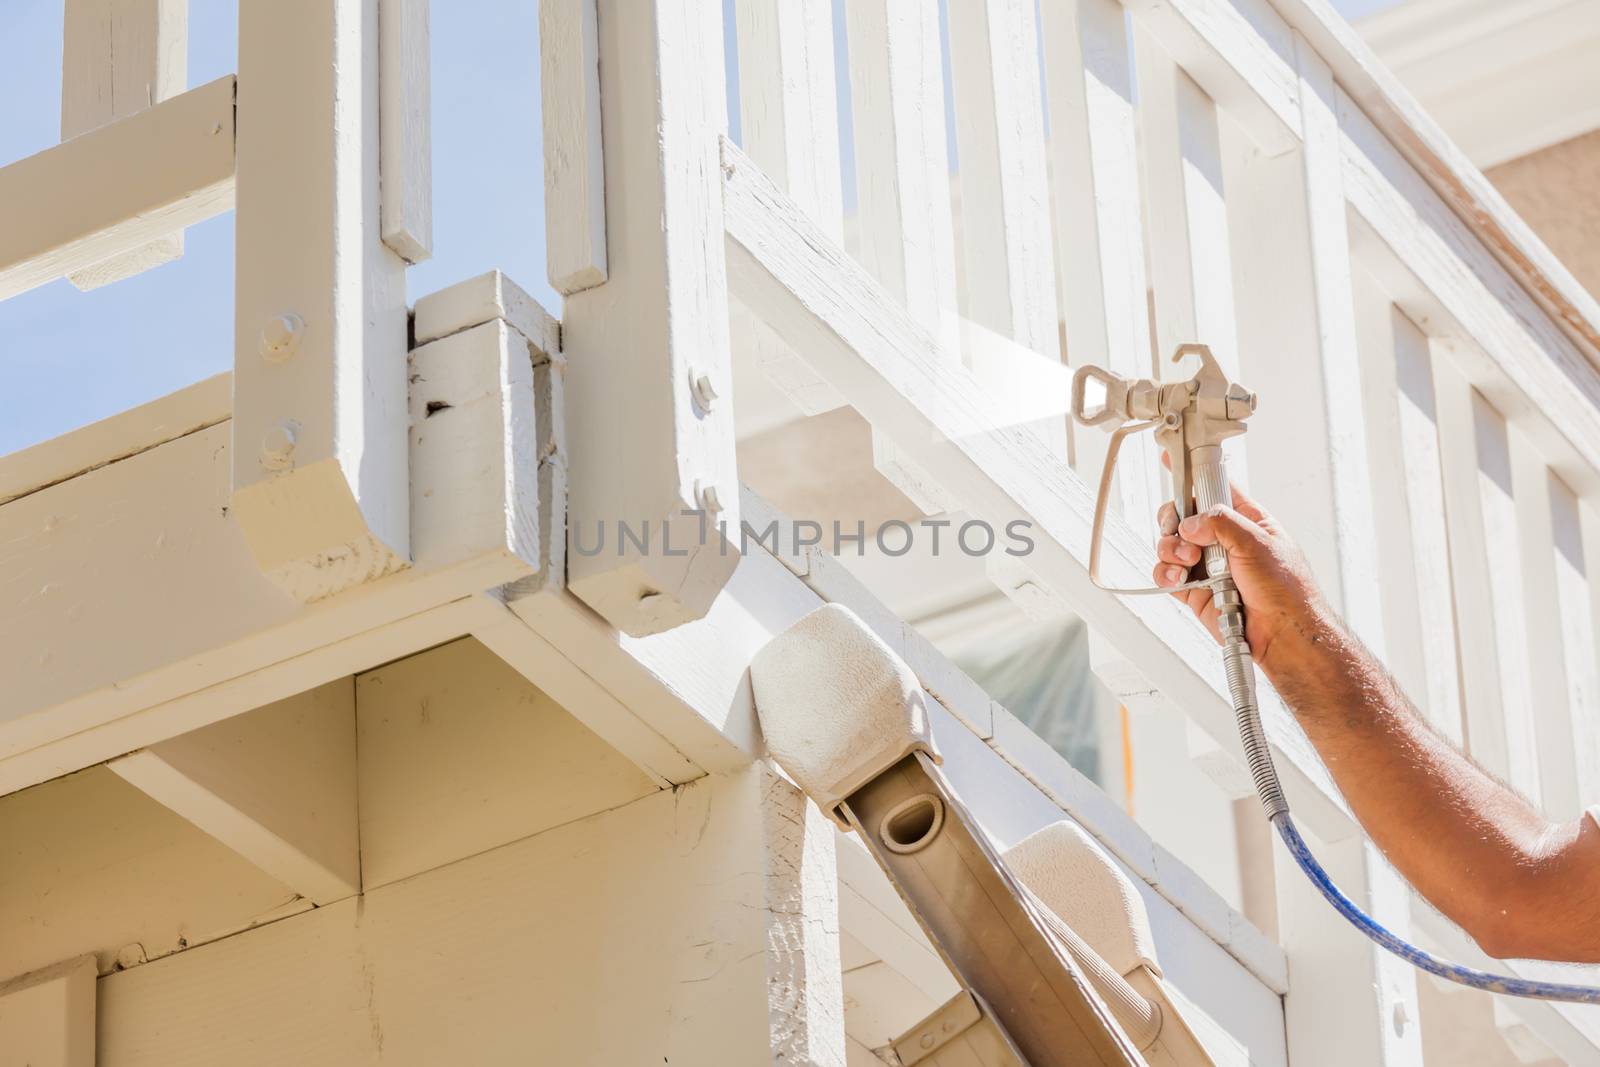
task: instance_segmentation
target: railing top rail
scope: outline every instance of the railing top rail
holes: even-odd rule
[[[1349,22],[1336,12],[1329,0],[1269,0],[1273,8],[1312,45],[1332,69],[1340,85],[1517,280],[1577,342],[1591,362],[1600,368],[1600,303],[1576,279],[1377,56]]]

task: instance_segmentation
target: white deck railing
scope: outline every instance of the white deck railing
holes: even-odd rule
[[[1334,600],[1440,730],[1556,817],[1600,801],[1600,625],[1600,312],[1320,0],[954,0],[934,2],[847,0],[840,57],[828,0],[740,0],[736,5],[742,149],[728,142],[720,5],[689,0],[545,0],[541,20],[550,278],[565,295],[571,522],[672,517],[687,504],[738,523],[740,503],[728,385],[734,348],[751,351],[806,412],[849,403],[873,425],[877,464],[916,501],[1037,528],[1037,552],[995,580],[1043,590],[1089,620],[1110,649],[1097,670],[1126,702],[1173,706],[1229,753],[1234,729],[1216,651],[1194,622],[1164,598],[1124,602],[1093,588],[1085,575],[1092,484],[1105,444],[1066,423],[1065,367],[1095,361],[1125,374],[1159,374],[1177,343],[1204,341],[1263,399],[1234,467],[1302,541]],[[409,565],[404,264],[428,253],[426,42],[421,0],[240,0],[240,75],[230,78],[158,102],[0,171],[0,298],[114,260],[135,271],[152,243],[237,202],[237,281],[231,505],[258,565],[300,600],[316,600]],[[704,615],[736,565],[711,547],[686,557],[571,558],[570,590],[621,631],[646,635]],[[1330,969],[1322,1023],[1364,1033],[1416,997],[1409,971],[1331,936],[1303,888],[1279,883],[1280,937],[1290,957]],[[1263,700],[1293,803],[1340,864],[1347,888],[1401,928],[1409,909],[1280,701]],[[1141,581],[1153,564],[1148,528],[1160,491],[1152,453],[1126,452],[1104,568],[1109,578]],[[1396,1026],[1341,1062],[1410,1062],[1418,1039]],[[1322,1063],[1315,1026],[1297,1024],[1313,999],[1289,997],[1290,1057]],[[841,144],[833,71],[847,67],[852,142]],[[1595,1040],[1593,1023],[1542,1009],[1541,1021]],[[945,140],[946,94],[955,104],[955,144]],[[854,195],[841,196],[843,161],[853,162]]]
[[[1185,341],[1203,341],[1263,400],[1232,466],[1302,542],[1335,603],[1443,733],[1553,816],[1568,819],[1600,798],[1596,626],[1600,390],[1593,304],[1324,6],[1308,0],[1043,3],[951,0],[948,17],[949,87],[943,84],[937,5],[851,2],[847,22],[860,240],[846,252],[814,167],[833,158],[831,100],[795,94],[789,72],[831,63],[828,36],[801,23],[826,20],[826,5],[797,5],[786,31],[740,48],[740,110],[763,124],[723,156],[730,293],[795,354],[780,376],[800,398],[836,391],[890,444],[879,467],[915,499],[955,505],[997,523],[1026,517],[1045,535],[1022,575],[996,575],[1003,584],[1040,583],[1094,625],[1114,650],[1098,670],[1126,701],[1174,704],[1232,752],[1232,725],[1214,649],[1173,603],[1116,601],[1084,579],[1089,499],[1104,443],[1017,398],[1054,378],[1055,363],[1099,362],[1129,376],[1167,373],[1163,356]],[[1392,873],[1362,839],[1285,709],[1269,696],[1272,732],[1296,800],[1372,907],[1405,926],[1408,909]],[[1414,980],[1399,967],[1315,930],[1328,916],[1289,904],[1298,887],[1279,885],[1285,947],[1318,954],[1347,981],[1378,991],[1360,1011],[1393,1012]],[[1132,584],[1150,571],[1149,526],[1161,484],[1150,452],[1125,454],[1112,565]],[[1316,1059],[1291,998],[1291,1058]],[[1406,1060],[1415,1046],[1398,1037],[1373,1050],[1374,1062]],[[955,146],[937,121],[948,93],[955,105]],[[957,152],[959,193],[952,221],[944,187]],[[758,24],[770,5],[749,2],[738,16]]]

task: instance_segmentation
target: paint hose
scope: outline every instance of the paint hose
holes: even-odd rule
[[[1244,606],[1229,572],[1225,550],[1216,544],[1204,550],[1204,561],[1219,616],[1219,632],[1222,638],[1225,672],[1245,760],[1263,808],[1296,864],[1337,912],[1381,948],[1432,975],[1462,985],[1508,996],[1600,1005],[1600,988],[1526,979],[1486,972],[1441,959],[1400,938],[1362,910],[1340,890],[1310,850],[1294,823],[1276,772],[1256,698],[1253,663],[1244,632]],[[1195,498],[1201,512],[1231,501],[1221,448],[1195,448]]]

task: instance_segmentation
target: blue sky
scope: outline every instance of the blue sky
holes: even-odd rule
[[[232,360],[233,239],[231,213],[189,229],[182,259],[119,283],[83,294],[63,279],[0,303],[0,394],[7,398],[0,428],[0,454],[22,448],[230,368]],[[408,290],[414,298],[497,265],[555,312],[560,302],[545,278],[536,0],[452,0],[432,4],[434,129],[435,258],[408,271]],[[0,40],[8,43],[8,62],[0,65],[0,166],[51,146],[58,141],[62,0],[0,0]],[[189,85],[199,85],[235,70],[235,0],[189,0]],[[1334,0],[1349,18],[1392,5],[1396,0]]]

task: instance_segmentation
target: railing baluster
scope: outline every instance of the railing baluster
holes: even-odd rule
[[[1573,747],[1573,725],[1568,712],[1568,688],[1565,646],[1570,637],[1564,634],[1557,587],[1552,474],[1543,456],[1515,425],[1507,426],[1515,515],[1520,556],[1521,639],[1526,649],[1529,712],[1536,745],[1539,795],[1544,810],[1553,817],[1572,818],[1580,814]],[[1511,570],[1513,579],[1519,576],[1509,560],[1501,557],[1490,565]]]
[[[1527,655],[1521,639],[1520,574],[1513,564],[1518,548],[1504,421],[1453,365],[1450,342],[1434,341],[1434,364],[1452,573],[1456,594],[1468,752],[1489,772],[1504,779],[1530,799],[1538,800],[1537,755],[1532,732],[1532,713],[1527,701]]]
[[[949,33],[959,166],[959,196],[967,315],[978,324],[1013,340],[1040,357],[1057,363],[1060,353],[1044,138],[1037,30],[1032,0],[949,0]],[[1064,459],[1067,455],[1065,414],[1032,424]],[[1027,371],[1002,364],[974,371],[1012,377]]]
[[[1157,373],[1165,379],[1185,373],[1168,359],[1180,344],[1195,342],[1207,344],[1232,379],[1241,378],[1227,204],[1224,197],[1224,167],[1217,106],[1147,33],[1136,38],[1140,123],[1149,224],[1150,262],[1156,341]],[[1230,478],[1247,483],[1244,441],[1236,440],[1227,444]]]
[[[1439,733],[1460,745],[1463,738],[1454,615],[1433,382],[1427,338],[1390,301],[1364,271],[1356,271],[1358,322],[1361,329],[1360,350],[1375,505],[1385,521],[1379,548],[1388,664]]]
[[[944,122],[944,91],[937,4],[874,0],[854,0],[846,4],[852,98],[860,258],[869,273],[906,307],[915,321],[937,338],[946,356],[958,358],[961,351],[948,152]],[[925,512],[952,510],[954,502],[912,457],[875,432],[873,443],[875,465]]]
[[[140,111],[185,90],[187,83],[187,0],[66,0],[64,10],[61,112],[61,139],[65,140]],[[78,289],[87,290],[110,284],[181,257],[185,240],[181,229],[142,246],[68,275]]]
[[[1142,228],[1132,75],[1123,7],[1114,0],[1063,0],[1041,4],[1050,118],[1050,167],[1055,217],[1058,302],[1066,321],[1068,363],[1099,363],[1120,374],[1143,378],[1151,372],[1150,339]],[[1128,440],[1121,457],[1127,474],[1119,478],[1117,502],[1136,529],[1153,530],[1157,460],[1153,443],[1141,436]],[[1106,447],[1104,434],[1080,431],[1073,438],[1074,468],[1092,485],[1096,483]]]
[[[732,412],[715,398],[730,394],[731,365],[720,171],[720,138],[727,128],[722,6],[683,0],[599,0],[597,12],[601,127],[604,142],[608,272],[605,283],[568,295],[563,314],[563,347],[567,356],[567,425],[571,452],[569,516],[574,534],[593,544],[604,522],[609,540],[598,554],[570,553],[567,579],[573,592],[619,629],[635,635],[658,632],[705,615],[738,563],[738,552],[729,550],[710,522],[738,531],[739,499]],[[636,533],[646,523],[657,535],[644,552],[620,543],[618,523],[626,521]]]
[[[1565,632],[1570,638],[1569,672],[1570,704],[1580,804],[1588,806],[1600,803],[1600,721],[1593,712],[1600,700],[1600,586],[1600,515],[1592,500],[1574,495],[1562,484],[1555,493],[1558,583]]]
[[[383,241],[409,263],[423,262],[432,256],[431,85],[429,0],[379,0],[380,95],[380,222]]]
[[[608,276],[604,159],[596,0],[540,0],[541,103],[544,159],[547,271],[552,287],[567,295],[602,284]]]
[[[831,0],[737,0],[738,81],[743,150],[837,242],[843,244],[843,217],[835,59]],[[736,302],[730,309],[735,347],[752,352],[766,374],[805,414],[819,414],[843,405],[843,398],[767,327]]]

